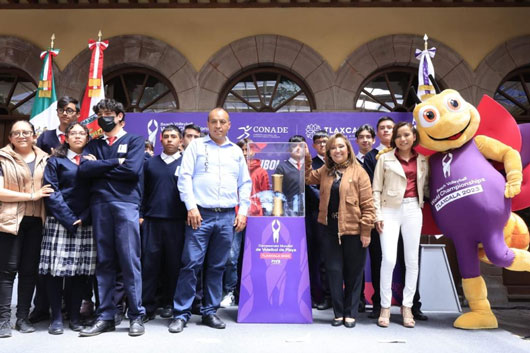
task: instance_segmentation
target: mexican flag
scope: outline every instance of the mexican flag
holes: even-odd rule
[[[37,134],[39,134],[45,130],[55,129],[59,124],[59,122],[56,111],[57,105],[57,98],[54,81],[52,58],[59,53],[59,49],[51,49],[50,49],[41,53],[40,57],[44,62],[39,78],[39,83],[31,114],[30,121],[35,127]]]
[[[89,40],[89,48],[92,52],[87,85],[85,91],[81,107],[80,116],[78,120],[88,128],[92,137],[96,137],[102,134],[102,131],[97,122],[97,117],[92,108],[99,103],[98,102],[105,98],[104,89],[103,77],[102,73],[103,69],[103,52],[108,46],[108,41],[99,41]]]

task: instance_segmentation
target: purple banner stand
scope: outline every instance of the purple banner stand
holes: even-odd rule
[[[248,217],[243,262],[238,315],[238,322],[243,323],[312,323],[312,314],[305,231],[305,217]]]

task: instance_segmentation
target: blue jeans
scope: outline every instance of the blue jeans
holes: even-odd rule
[[[235,211],[217,212],[207,209],[199,208],[202,219],[201,226],[195,230],[186,225],[184,246],[182,256],[182,265],[179,275],[174,300],[174,317],[188,321],[191,315],[191,308],[195,295],[198,271],[202,268],[203,272],[204,294],[201,312],[203,316],[215,314],[222,298],[222,279],[234,235],[234,227]]]
[[[238,280],[238,262],[241,248],[242,240],[244,236],[245,230],[236,233],[235,232],[230,251],[230,255],[227,262],[225,271],[223,277],[223,290],[226,295],[230,292],[234,292],[236,288]]]

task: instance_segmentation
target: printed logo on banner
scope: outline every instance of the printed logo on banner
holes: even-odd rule
[[[307,125],[305,130],[306,136],[307,138],[312,139],[316,131],[322,130],[322,128],[317,124],[311,124]]]
[[[354,140],[355,138],[355,132],[357,131],[357,127],[349,126],[333,126],[335,127],[329,126],[325,126],[324,125],[323,130],[327,131],[330,136],[335,134],[340,133],[344,135],[350,140]]]
[[[237,129],[244,131],[243,132],[243,133],[237,137],[237,140],[248,138],[250,136],[249,131],[250,131],[252,127],[248,125],[246,126],[242,126]]]
[[[289,128],[286,126],[267,126],[257,125],[253,126],[248,125],[237,128],[242,131],[242,134],[237,137],[237,140],[250,137],[255,140],[264,139],[285,139],[289,132]]]
[[[158,122],[154,119],[150,119],[147,125],[147,127],[148,139],[154,147],[156,145],[157,135],[159,129],[159,125]]]

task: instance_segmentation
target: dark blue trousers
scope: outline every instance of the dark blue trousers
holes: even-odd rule
[[[179,274],[174,300],[174,317],[188,321],[191,315],[191,308],[195,295],[198,271],[202,268],[203,272],[204,297],[201,312],[202,316],[215,314],[222,298],[222,278],[229,255],[234,233],[235,211],[221,212],[215,212],[207,209],[199,208],[203,220],[200,227],[194,231],[191,227],[186,226],[184,247],[182,257],[182,267]]]
[[[91,205],[93,225],[93,231],[97,246],[97,259],[96,274],[100,304],[97,315],[100,320],[113,320],[116,312],[116,307],[114,300],[116,285],[116,274],[119,267],[122,271],[124,287],[128,302],[128,314],[130,319],[134,319],[145,314],[145,310],[142,305],[142,285],[140,255],[141,251],[139,228],[139,218],[138,205],[126,202],[111,202]]]
[[[173,299],[181,265],[181,256],[184,243],[185,221],[173,219],[145,218],[142,228],[142,302],[148,314],[153,314],[156,310],[157,306],[156,297],[156,292],[162,273],[168,277],[162,279],[168,293],[163,293],[163,298],[169,298]]]

